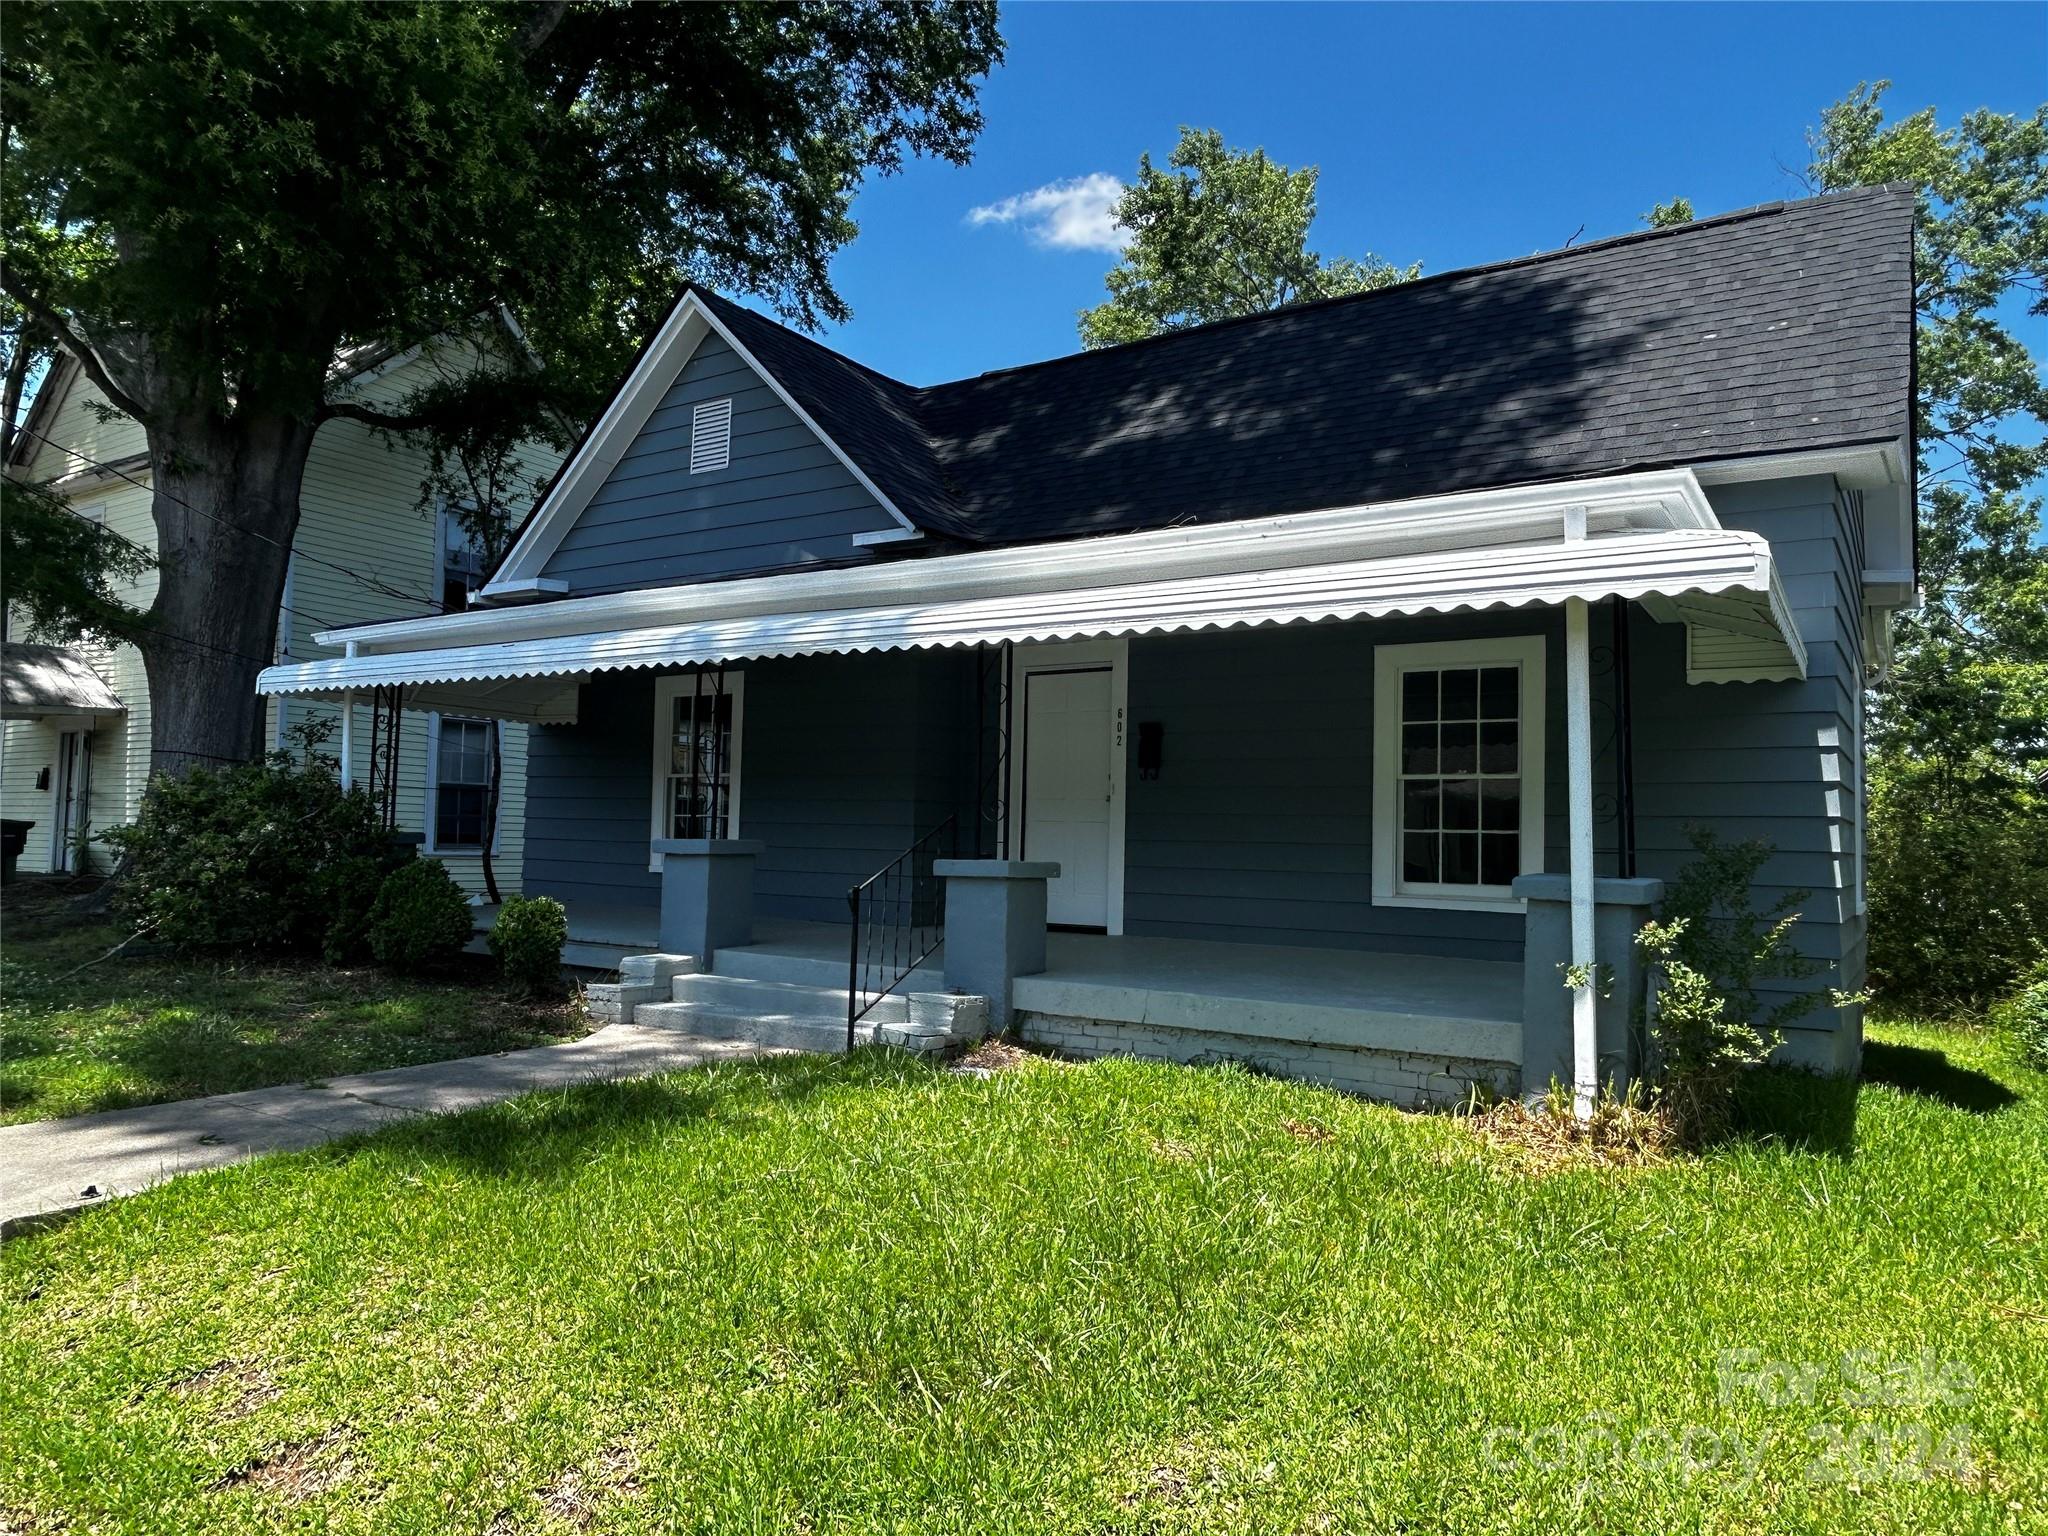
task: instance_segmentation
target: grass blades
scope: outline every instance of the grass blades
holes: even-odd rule
[[[2048,1086],[1975,1034],[1893,1026],[1854,1110],[1853,1138],[1759,1136],[1654,1167],[1530,1173],[1448,1117],[1416,1116],[1240,1072],[1121,1062],[948,1074],[887,1054],[781,1061],[552,1094],[179,1182],[7,1246],[0,1334],[0,1512],[27,1529],[286,1531],[1266,1532],[1379,1530],[2026,1531],[2048,1523],[2048,1277]],[[1815,1085],[1772,1079],[1789,1105]]]
[[[113,925],[63,926],[48,932],[10,921],[0,975],[0,1124],[40,1120],[552,1043],[586,1034],[590,1026],[574,1002],[535,1003],[508,996],[483,959],[462,975],[432,981],[394,977],[369,969],[336,969],[308,961],[246,962],[122,956],[98,961],[126,932]]]

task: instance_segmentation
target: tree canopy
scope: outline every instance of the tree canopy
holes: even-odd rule
[[[1653,228],[1676,227],[1693,221],[1695,217],[1694,206],[1689,198],[1677,196],[1667,202],[1656,204],[1642,216],[1644,223]]]
[[[2048,313],[2048,107],[2027,118],[1976,110],[1944,128],[1930,110],[1886,121],[1883,83],[1861,86],[1825,112],[1811,138],[1810,180],[1821,191],[1896,181],[1912,183],[1917,195],[1915,270],[1918,559],[1923,606],[1896,617],[1893,672],[1874,696],[1869,764],[1871,973],[1892,995],[1981,1005],[2038,958],[2048,914],[2048,800],[2039,777],[2048,759],[2048,547],[2042,539],[2041,475],[2048,469],[2048,385],[2015,326]]]
[[[2048,762],[2048,546],[2043,546],[2040,477],[2048,468],[2048,384],[2013,323],[2048,314],[2048,106],[2026,118],[1976,110],[1944,129],[1930,109],[1886,123],[1881,82],[1860,87],[1825,112],[1812,138],[1811,179],[1822,191],[1902,180],[1917,188],[1916,258],[1919,557],[1924,606],[1899,618],[1895,668],[1878,715],[1883,744],[1920,757],[1992,754],[2024,772]]]
[[[964,160],[981,125],[977,85],[1002,55],[990,0],[787,0],[773,4],[614,5],[598,3],[78,4],[13,5],[0,75],[6,174],[0,181],[0,287],[38,331],[75,355],[114,407],[147,428],[162,571],[156,604],[136,625],[161,720],[176,714],[210,755],[237,755],[231,739],[255,740],[254,670],[269,653],[305,456],[318,425],[339,417],[434,438],[456,456],[531,434],[560,438],[604,398],[685,277],[758,294],[802,325],[847,314],[828,264],[856,231],[849,208],[861,180],[919,154]],[[515,318],[544,367],[481,367],[434,380],[400,403],[375,405],[345,389],[337,359],[408,346],[502,310]],[[237,702],[217,719],[199,696],[220,692]]]
[[[1420,275],[1420,264],[1399,269],[1375,256],[1324,258],[1307,247],[1316,213],[1319,167],[1292,170],[1269,159],[1263,150],[1233,151],[1218,132],[1184,127],[1163,171],[1142,155],[1137,180],[1127,187],[1117,206],[1116,222],[1131,234],[1123,257],[1104,279],[1111,298],[1080,315],[1080,337],[1088,348],[1117,344],[1220,319],[1264,312],[1282,305],[1385,287]]]

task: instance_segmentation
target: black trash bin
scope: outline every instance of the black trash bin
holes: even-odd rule
[[[0,819],[0,879],[12,880],[16,873],[17,860],[25,847],[28,833],[35,823],[28,820]]]

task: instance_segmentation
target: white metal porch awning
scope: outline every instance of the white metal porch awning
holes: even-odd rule
[[[463,707],[516,719],[574,719],[576,681],[598,672],[730,663],[763,658],[1222,629],[1418,614],[1561,605],[1569,598],[1641,600],[1661,619],[1686,624],[1703,664],[1689,670],[1696,681],[1804,675],[1805,657],[1765,539],[1719,528],[1602,534],[1576,541],[1523,544],[947,600],[701,616],[695,620],[474,644],[398,649],[270,668],[260,676],[259,692],[333,697],[386,684],[417,689],[417,707]]]

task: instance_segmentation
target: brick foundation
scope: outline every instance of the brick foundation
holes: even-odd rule
[[[1520,1072],[1514,1064],[1452,1057],[1393,1053],[1346,1046],[1297,1043],[1274,1039],[1020,1011],[1016,1018],[1023,1039],[1080,1059],[1122,1055],[1194,1064],[1233,1061],[1281,1077],[1314,1081],[1349,1092],[1409,1107],[1454,1105],[1465,1100],[1475,1085],[1492,1094],[1507,1095],[1519,1091]]]

